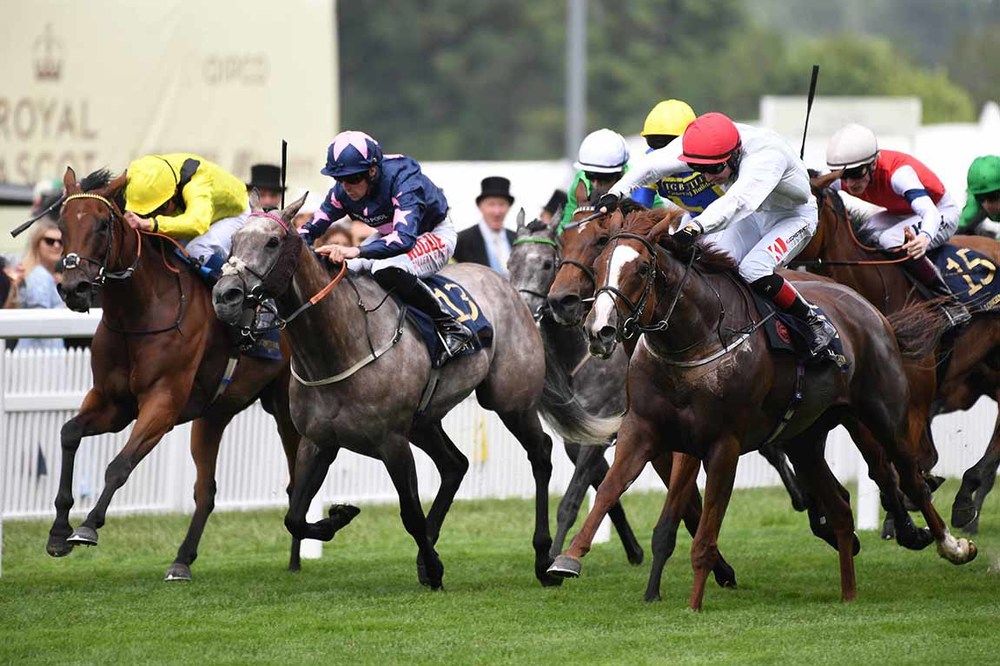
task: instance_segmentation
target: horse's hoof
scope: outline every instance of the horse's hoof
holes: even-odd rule
[[[963,533],[970,535],[974,535],[978,534],[979,528],[979,517],[977,514],[976,518],[961,528]]]
[[[853,540],[852,545],[852,557],[857,557],[861,550],[861,544],[857,534],[853,532],[852,537]]]
[[[68,538],[66,542],[72,546],[82,545],[91,546],[96,546],[98,542],[98,536],[96,530],[92,528],[84,526],[79,526]]]
[[[362,510],[355,506],[347,504],[335,504],[330,507],[328,514],[332,524],[337,531],[349,524]]]
[[[644,552],[640,547],[638,550],[632,551],[627,552],[627,558],[630,565],[634,566],[638,566],[642,564],[644,560]]]
[[[895,528],[893,524],[888,522],[884,523],[880,535],[882,539],[887,541],[896,539],[896,532]]]
[[[547,573],[562,578],[578,578],[582,569],[582,562],[577,558],[561,554],[554,559],[552,564],[548,569]]]
[[[652,593],[646,592],[644,596],[644,601],[648,603],[661,602],[661,596],[659,592]]]
[[[444,566],[435,551],[433,560],[429,568],[421,555],[418,551],[417,560],[417,566],[418,580],[421,585],[434,589],[441,589],[444,570]]]
[[[724,588],[737,588],[737,581],[734,569],[727,564],[724,565],[717,565],[713,571],[713,575],[718,586]]]
[[[185,564],[176,562],[171,565],[166,573],[164,580],[167,581],[191,581],[192,577],[190,567]]]
[[[546,573],[536,576],[543,587],[557,587],[561,586],[563,582],[563,578],[557,577]]]
[[[53,537],[51,535],[46,545],[46,552],[53,557],[62,557],[67,556],[73,551],[73,546],[67,542],[66,537]]]
[[[973,523],[978,516],[978,512],[975,506],[971,501],[966,503],[960,503],[956,501],[952,509],[951,523],[953,527],[965,529]]]

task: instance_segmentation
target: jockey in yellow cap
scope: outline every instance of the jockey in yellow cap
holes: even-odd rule
[[[210,278],[215,277],[230,251],[232,235],[245,223],[249,208],[246,186],[240,180],[217,165],[197,155],[189,153],[173,153],[160,155],[146,155],[131,162],[126,173],[127,177],[125,215],[127,221],[134,228],[161,233],[186,243],[186,248],[191,257],[198,260],[205,275]]]

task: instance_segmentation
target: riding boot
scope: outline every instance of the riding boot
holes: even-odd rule
[[[470,344],[473,338],[472,331],[456,319],[454,314],[445,309],[435,297],[429,287],[415,276],[399,268],[391,267],[374,272],[373,277],[382,287],[395,292],[407,303],[427,314],[432,320],[445,349],[441,357],[435,360],[435,366],[439,366],[452,357],[458,354]]]
[[[926,255],[918,259],[911,259],[903,263],[902,267],[921,284],[934,296],[946,298],[940,306],[954,327],[970,320],[971,314],[967,308],[951,290],[933,262]]]
[[[808,343],[810,355],[816,357],[827,351],[831,343],[838,335],[837,330],[825,316],[808,303],[790,283],[779,275],[773,274],[754,281],[750,285],[754,290],[768,298],[780,309],[800,320],[806,325],[810,339]]]
[[[209,287],[213,287],[221,276],[222,269],[225,259],[219,254],[213,254],[197,258],[191,257],[187,259],[190,264],[195,267],[199,275]]]

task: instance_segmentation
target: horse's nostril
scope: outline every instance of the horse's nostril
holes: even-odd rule
[[[564,308],[574,308],[580,304],[580,300],[579,296],[570,294],[572,295],[566,295],[559,299],[559,305]]]
[[[616,329],[612,326],[603,326],[598,333],[599,338],[604,342],[611,342],[615,340]]]
[[[222,292],[219,298],[219,302],[231,305],[237,303],[243,295],[238,288],[229,288]]]
[[[85,295],[91,291],[91,283],[86,281],[81,281],[73,288],[73,292],[74,292],[78,295]]]

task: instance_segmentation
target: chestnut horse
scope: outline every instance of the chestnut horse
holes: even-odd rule
[[[694,582],[690,598],[691,609],[701,609],[707,576],[718,558],[717,538],[733,486],[739,456],[771,440],[784,447],[810,494],[820,504],[834,534],[839,555],[842,600],[857,596],[853,560],[858,548],[850,505],[822,455],[828,430],[842,423],[852,433],[900,526],[904,544],[918,549],[928,543],[926,531],[915,529],[904,509],[888,455],[909,498],[922,509],[941,556],[961,565],[977,555],[974,543],[951,536],[935,508],[906,442],[906,383],[895,333],[882,314],[852,290],[832,282],[806,281],[797,285],[809,300],[822,308],[838,328],[849,365],[843,371],[829,361],[805,366],[786,354],[772,354],[748,287],[735,275],[735,263],[728,254],[702,244],[686,258],[662,221],[646,233],[635,233],[636,228],[647,228],[652,212],[615,213],[609,224],[610,237],[595,263],[596,301],[586,323],[594,354],[610,354],[618,340],[642,333],[628,371],[629,409],[619,428],[615,461],[599,489],[595,505],[567,551],[556,559],[550,571],[560,576],[578,576],[596,528],[606,512],[650,460],[668,450],[688,454],[675,469],[671,490],[658,530],[675,517],[694,489],[698,460],[704,460],[707,474],[703,514],[691,548]],[[900,342],[907,353],[924,353],[915,343],[900,335]]]
[[[100,287],[104,314],[91,345],[94,385],[87,393],[77,414],[63,425],[61,432],[62,461],[55,517],[46,550],[52,556],[67,556],[75,545],[95,545],[113,495],[126,481],[134,468],[174,426],[192,420],[191,451],[197,471],[194,489],[195,511],[186,536],[166,576],[166,580],[189,580],[203,529],[214,506],[216,465],[221,437],[230,419],[258,399],[275,418],[291,475],[300,438],[290,418],[288,398],[289,360],[270,360],[241,356],[227,386],[222,381],[234,348],[232,338],[213,312],[210,289],[173,255],[174,245],[165,237],[132,229],[122,217],[125,174],[112,179],[105,169],[77,182],[74,171],[68,167],[63,180],[67,195],[60,214],[64,251],[61,293],[69,309],[86,312],[93,304],[95,288]],[[123,449],[107,467],[104,489],[83,523],[73,531],[69,521],[75,456],[82,437],[120,431],[134,421],[135,425]],[[290,569],[299,568],[299,541],[293,539]]]
[[[978,312],[968,324],[947,337],[939,348],[925,358],[906,364],[913,403],[923,410],[922,419],[915,427],[925,432],[920,451],[923,471],[928,474],[938,459],[930,437],[929,418],[938,414],[970,409],[983,394],[1000,402],[1000,316]],[[815,179],[814,190],[820,202],[819,225],[813,240],[796,258],[796,262],[855,289],[885,314],[890,315],[922,299],[899,265],[900,259],[889,257],[877,248],[865,246],[856,236],[843,200],[834,190],[822,188],[823,180]],[[1000,462],[1000,414],[983,457],[966,471],[952,509],[952,525],[971,533],[977,532],[979,514],[986,496],[994,484]],[[1000,266],[1000,244],[990,238],[978,236],[954,236],[950,242],[961,248],[969,248],[988,256],[996,266]],[[942,374],[936,358],[948,357],[940,363]]]

